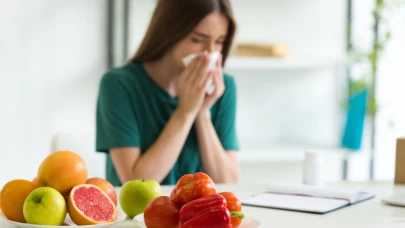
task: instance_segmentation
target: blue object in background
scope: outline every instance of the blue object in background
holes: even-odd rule
[[[342,140],[342,146],[348,148],[352,149],[356,151],[360,149],[362,144],[363,131],[364,127],[365,118],[367,110],[367,90],[364,90],[352,96],[349,101],[349,109],[347,115],[346,124]]]

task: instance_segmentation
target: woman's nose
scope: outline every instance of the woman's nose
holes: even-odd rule
[[[206,45],[206,49],[208,52],[212,52],[216,51],[216,46],[215,42],[211,42]]]

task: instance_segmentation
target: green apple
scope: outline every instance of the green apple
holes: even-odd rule
[[[27,197],[24,203],[23,208],[23,215],[28,224],[49,225],[58,226],[63,224],[66,217],[67,211],[67,207],[66,202],[63,196],[58,191],[53,188],[49,187],[39,187],[31,192]]]
[[[147,205],[154,199],[162,195],[162,190],[160,184],[154,180],[132,180],[125,183],[122,187],[119,196],[119,200],[121,208],[125,212],[128,217],[132,218],[139,214],[143,213]]]

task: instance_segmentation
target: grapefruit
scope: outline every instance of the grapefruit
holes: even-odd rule
[[[42,186],[46,186],[51,187],[55,189],[61,193],[64,197],[68,196],[70,191],[74,186],[85,183],[87,179],[87,168],[85,163],[81,157],[75,153],[70,151],[57,151],[47,156],[42,162],[39,167],[37,175],[38,183]]]
[[[36,176],[32,181],[37,187],[41,187],[39,183],[38,184],[38,179]]]
[[[96,224],[109,223],[115,221],[117,217],[117,209],[114,203],[107,194],[98,187],[94,185],[88,184],[81,184],[74,187],[71,191],[68,198],[68,212],[73,222],[77,225],[92,225]]]
[[[24,217],[23,210],[24,203],[26,198],[32,191],[38,187],[35,184],[28,180],[16,179],[17,180],[12,180],[5,184],[0,193],[0,208],[3,214],[10,220],[17,222],[25,223],[26,221]]]
[[[114,203],[116,207],[117,205],[117,195],[113,185],[105,179],[97,177],[92,177],[94,178],[89,178],[86,182],[86,184],[90,184],[94,185],[98,187],[106,193],[111,199]]]

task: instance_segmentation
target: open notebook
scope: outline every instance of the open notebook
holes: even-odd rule
[[[321,187],[305,185],[289,184],[276,184],[271,186],[267,192],[261,193],[247,199],[242,200],[242,204],[248,206],[252,206],[272,208],[297,211],[321,214],[327,213],[349,205],[357,203],[374,197],[374,195],[368,192],[354,191],[325,187]]]

